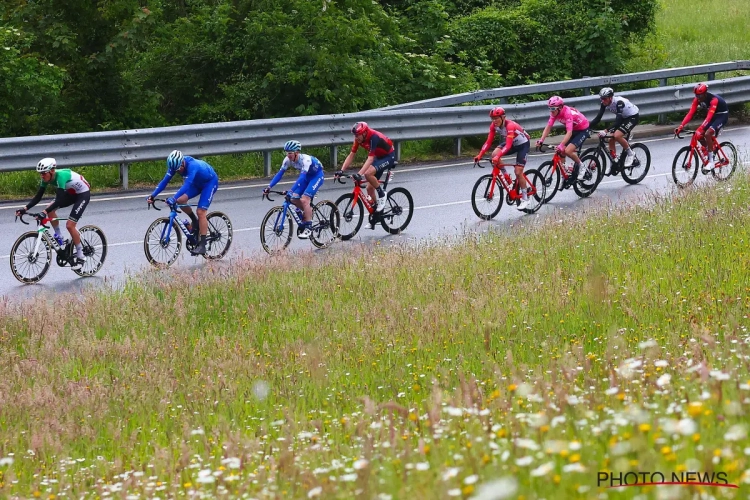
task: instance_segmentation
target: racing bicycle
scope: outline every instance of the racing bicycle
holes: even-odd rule
[[[683,188],[692,185],[697,176],[700,164],[702,173],[706,175],[711,174],[718,182],[727,180],[733,175],[738,163],[738,156],[736,148],[731,142],[725,141],[719,144],[717,138],[713,137],[714,159],[714,165],[709,167],[708,151],[699,141],[699,137],[694,131],[684,131],[692,136],[690,145],[682,147],[675,156],[672,167],[673,180],[678,187]],[[684,138],[679,134],[675,134],[676,138],[680,139]]]
[[[597,154],[602,172],[601,179],[605,176],[614,176],[621,175],[625,182],[632,185],[640,183],[646,176],[650,168],[651,160],[651,155],[647,146],[642,143],[635,143],[631,142],[631,133],[626,138],[635,156],[632,165],[627,167],[624,164],[626,154],[620,154],[616,161],[612,158],[608,148],[608,141],[614,137],[612,135],[600,136],[598,145],[583,151],[582,156],[587,156],[590,154]]]
[[[515,167],[515,164],[505,164],[499,163],[495,165],[489,162],[493,168],[492,173],[481,176],[476,182],[473,188],[471,201],[474,212],[482,220],[492,220],[499,212],[505,199],[508,205],[519,205],[523,197],[519,190],[517,178],[512,180],[509,174],[501,170],[505,167]],[[546,187],[542,176],[535,168],[523,172],[527,185],[527,194],[529,201],[529,206],[522,211],[531,215],[540,209],[545,198]],[[474,167],[486,168],[479,162],[474,162]],[[503,189],[507,195],[503,197]]]
[[[297,226],[297,236],[299,237],[302,225],[302,212],[291,203],[291,191],[270,191],[262,197],[273,202],[270,196],[271,192],[285,197],[282,205],[271,208],[262,221],[260,232],[261,243],[265,251],[270,254],[274,254],[280,252],[290,244],[292,239],[293,221]],[[312,223],[310,240],[316,248],[328,248],[338,237],[340,217],[336,205],[327,199],[312,205]]]
[[[575,178],[573,168],[566,168],[566,157],[556,149],[552,160],[543,162],[538,169],[545,181],[546,193],[545,203],[550,202],[558,190],[563,190],[572,186],[577,195],[582,198],[590,196],[595,190],[602,178],[602,168],[596,154],[578,155],[582,165]],[[541,152],[545,152],[555,147],[547,144],[540,144],[536,149]]]

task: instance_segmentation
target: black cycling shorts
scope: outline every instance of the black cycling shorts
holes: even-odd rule
[[[73,205],[68,219],[76,223],[78,222],[90,200],[90,191],[84,192],[85,193],[71,194],[63,190],[59,190],[56,194],[56,200],[58,208],[63,208]]]

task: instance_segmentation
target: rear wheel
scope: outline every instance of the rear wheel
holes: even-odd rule
[[[559,169],[555,168],[554,167],[553,161],[546,161],[541,164],[538,170],[543,178],[546,189],[544,203],[550,202],[554,197],[560,186],[561,176]]]
[[[362,201],[358,199],[354,203],[354,195],[350,192],[340,197],[335,203],[340,216],[340,221],[338,230],[339,236],[342,240],[349,240],[358,232],[362,224],[364,216],[364,209]]]
[[[39,236],[37,232],[27,232],[20,236],[15,242],[10,253],[10,265],[12,273],[17,280],[23,283],[29,284],[36,283],[42,279],[48,271],[52,262],[51,255],[52,246],[48,240],[46,235],[42,236],[38,253],[35,253],[36,244]]]
[[[640,143],[630,144],[631,149],[635,156],[633,160],[633,164],[629,167],[623,167],[621,175],[625,182],[632,185],[640,183],[646,176],[649,170],[651,161],[651,157],[649,149],[644,145]]]
[[[480,177],[476,182],[472,191],[471,201],[473,210],[478,217],[483,220],[491,220],[498,214],[503,204],[504,199],[503,194],[503,189],[498,180],[493,181],[493,174],[488,174]]]
[[[318,248],[325,248],[331,245],[337,239],[340,220],[339,211],[334,203],[328,200],[323,200],[315,205],[313,209],[312,220],[312,232],[310,236],[311,242]]]
[[[206,252],[203,257],[209,260],[218,260],[225,256],[231,245],[233,238],[232,224],[228,217],[224,213],[218,212],[213,212],[207,215],[208,231],[206,245]]]
[[[721,162],[721,166],[717,168],[715,166],[711,171],[714,178],[719,181],[724,181],[729,179],[733,174],[738,163],[738,155],[735,146],[730,142],[727,141],[720,144],[720,149],[715,156],[715,162]]]
[[[391,234],[399,234],[408,226],[412,217],[414,209],[413,199],[409,191],[402,187],[398,187],[388,191],[387,196],[386,205],[381,215],[381,224],[384,229]]]
[[[107,252],[107,243],[106,238],[102,230],[95,226],[88,225],[80,228],[79,231],[84,255],[86,259],[82,267],[78,269],[73,269],[74,272],[80,276],[92,276],[100,270],[106,258]]]
[[[293,225],[291,217],[281,205],[273,208],[265,215],[261,225],[260,232],[261,244],[266,252],[272,255],[282,251],[289,245],[292,239],[293,231]]]
[[[170,232],[169,230],[170,219],[165,217],[156,220],[148,227],[144,240],[144,252],[150,264],[157,267],[168,267],[172,265],[178,257],[181,250],[182,233],[177,224],[173,222]]]
[[[676,153],[673,163],[672,170],[673,181],[680,188],[684,188],[693,184],[697,176],[698,170],[698,156],[692,152],[690,146],[685,146]]]
[[[539,171],[534,169],[530,169],[523,174],[526,176],[527,182],[531,190],[528,194],[529,205],[523,211],[530,214],[537,212],[540,209],[544,202],[546,188],[543,177]]]

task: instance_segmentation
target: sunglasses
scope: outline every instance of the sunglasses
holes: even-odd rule
[[[562,108],[560,107],[548,107],[549,111],[558,111]]]

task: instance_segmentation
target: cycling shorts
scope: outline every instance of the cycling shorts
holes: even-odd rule
[[[375,177],[379,180],[384,172],[388,169],[395,167],[395,151],[385,156],[375,159],[372,164],[375,169]]]
[[[569,144],[574,144],[579,151],[585,140],[590,137],[591,133],[589,129],[586,130],[574,131],[569,141],[564,145],[566,146]]]
[[[707,125],[706,130],[713,128],[717,137],[721,130],[728,120],[728,113],[724,113],[722,114],[715,114],[710,123]]]
[[[303,195],[307,196],[312,200],[319,189],[322,185],[324,180],[324,174],[323,170],[320,170],[316,173],[311,175],[303,174],[299,177],[291,189],[292,194],[291,198],[298,199]]]
[[[72,194],[59,188],[56,193],[56,199],[58,208],[63,208],[73,205],[68,219],[76,223],[78,222],[90,200],[90,190],[82,193]]]
[[[188,199],[190,199],[200,194],[199,201],[197,207],[199,209],[207,210],[211,203],[214,195],[218,187],[218,176],[214,176],[213,178],[201,186],[193,184],[192,183],[186,192]]]
[[[514,146],[506,153],[511,154],[516,153],[516,165],[526,165],[527,161],[528,154],[530,150],[530,141],[526,141],[526,142],[520,145]]]
[[[638,124],[639,120],[639,114],[636,114],[629,117],[623,119],[622,123],[618,126],[616,130],[620,130],[627,138],[631,134],[634,127]]]

